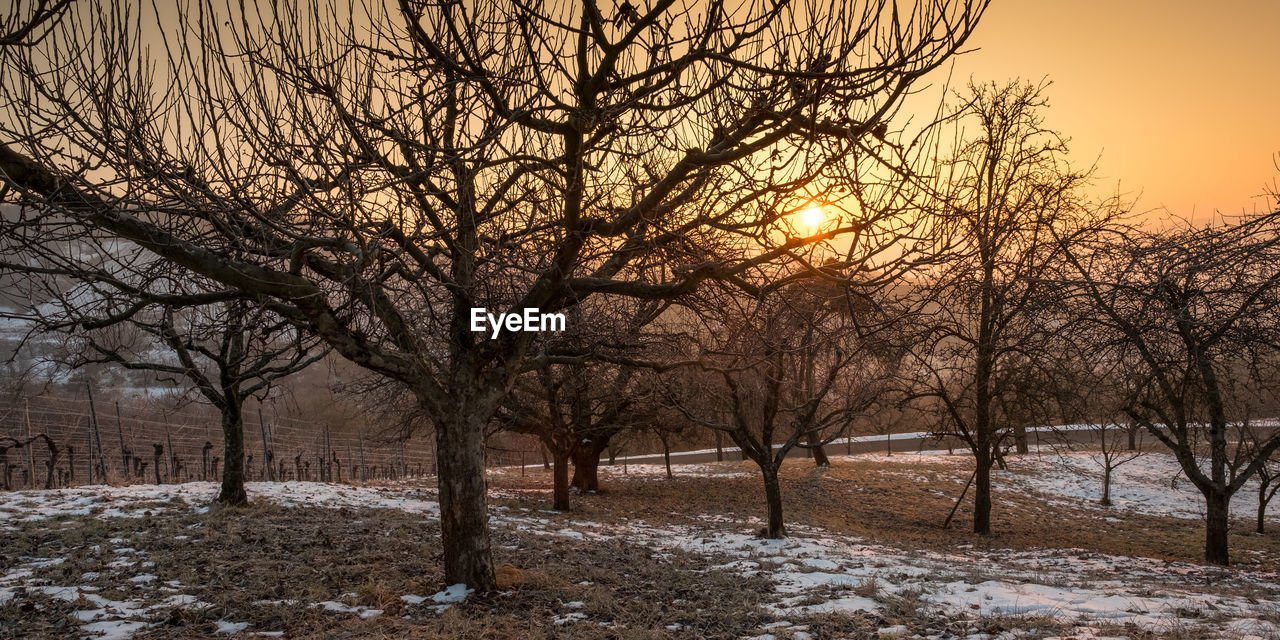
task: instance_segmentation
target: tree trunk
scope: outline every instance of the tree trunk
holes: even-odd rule
[[[1228,541],[1229,513],[1229,505],[1230,495],[1220,491],[1211,490],[1205,493],[1206,503],[1206,537],[1205,560],[1210,563],[1225,566],[1229,564]]]
[[[568,472],[569,460],[569,454],[557,450],[553,452],[553,510],[570,511],[569,490],[569,476]]]
[[[1256,533],[1261,534],[1265,534],[1265,515],[1269,500],[1267,493],[1269,482],[1260,482],[1258,498]]]
[[[449,420],[440,420],[437,429],[438,482],[445,581],[448,585],[461,583],[482,593],[496,589],[488,523],[484,458],[484,424],[489,417],[461,402]]]
[[[830,462],[821,442],[821,440],[816,433],[810,433],[807,438],[816,467],[830,467]]]
[[[1111,506],[1110,491],[1112,475],[1112,467],[1108,460],[1104,465],[1103,494],[1100,503],[1103,506]]]
[[[1025,454],[1029,453],[1028,441],[1026,428],[1024,424],[1020,423],[1012,429],[1015,438],[1016,452],[1019,454]]]
[[[45,485],[44,489],[52,489],[54,485],[54,481],[57,461],[59,456],[59,451],[54,441],[50,438],[46,438],[46,443],[49,450],[49,457],[46,463],[47,471]]]
[[[1129,451],[1133,451],[1137,449],[1137,443],[1138,427],[1131,423],[1127,429],[1128,443],[1127,441]]]
[[[714,434],[715,436],[716,462],[722,462],[723,460],[722,431],[716,430]]]
[[[981,456],[978,460],[975,476],[975,493],[973,525],[973,532],[978,534],[989,535],[991,531],[990,513],[992,504],[991,500],[990,461]]]
[[[217,503],[233,506],[243,506],[249,504],[244,485],[245,479],[245,451],[244,433],[240,402],[235,397],[228,397],[222,410],[222,426],[224,441],[223,467],[220,492],[216,499]]]
[[[671,467],[670,454],[670,448],[666,439],[662,438],[663,451],[666,476],[667,480],[673,479],[673,475]]]
[[[762,464],[761,469],[765,488],[767,508],[767,525],[765,531],[765,537],[771,539],[777,539],[785,537],[785,528],[783,523],[782,502],[779,480],[777,470]]]
[[[580,442],[573,448],[572,457],[574,468],[572,486],[580,492],[599,492],[598,472],[601,456],[607,447],[609,438],[592,438],[584,442]]]

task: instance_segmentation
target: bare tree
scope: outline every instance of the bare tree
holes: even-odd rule
[[[1280,468],[1277,464],[1277,457],[1273,451],[1256,470],[1257,484],[1257,504],[1255,532],[1260,535],[1265,533],[1266,512],[1271,502],[1280,489]],[[1246,458],[1256,457],[1258,448],[1266,445],[1268,438],[1278,430],[1274,420],[1266,420],[1261,424],[1251,421],[1247,416],[1241,422],[1239,431]]]
[[[495,338],[472,331],[471,310],[555,312],[605,293],[651,299],[679,296],[708,280],[733,280],[751,269],[793,260],[795,250],[854,229],[844,226],[805,238],[777,233],[779,222],[820,192],[823,163],[850,153],[896,162],[873,143],[907,90],[964,45],[987,0],[952,0],[900,3],[660,2],[619,16],[606,16],[593,1],[551,6],[502,0],[467,3],[285,3],[250,7],[193,0],[180,6],[175,25],[124,4],[79,4],[35,46],[3,49],[0,175],[23,214],[5,222],[5,232],[52,233],[51,215],[129,239],[153,254],[258,298],[274,312],[314,332],[353,362],[403,383],[436,424],[445,580],[489,591],[494,584],[485,502],[483,431],[529,360],[536,333],[503,331]],[[146,59],[146,33],[166,38],[156,61]]]
[[[503,429],[537,436],[552,458],[553,482],[553,509],[570,510],[570,461],[575,465],[575,479],[582,473],[583,483],[590,481],[589,488],[579,490],[598,490],[597,469],[600,455],[610,439],[620,431],[651,423],[647,420],[653,401],[631,381],[652,376],[652,372],[636,374],[635,369],[602,363],[550,363],[545,361],[539,369],[522,376],[496,416]]]
[[[1050,428],[1052,446],[1060,451],[1084,450],[1102,471],[1101,506],[1112,506],[1111,490],[1115,469],[1150,452],[1147,447],[1137,445],[1132,421],[1128,420],[1124,408],[1131,396],[1133,381],[1128,378],[1127,370],[1116,361],[1114,351],[1109,352],[1103,346],[1107,341],[1088,323],[1072,322],[1054,337],[1050,368],[1055,370],[1053,401],[1062,422]],[[1079,442],[1080,433],[1087,433],[1090,437],[1087,441]],[[1071,299],[1067,305],[1078,304],[1081,300]],[[1070,310],[1064,319],[1070,321]],[[1074,313],[1078,315],[1083,311],[1077,308]]]
[[[743,453],[758,466],[764,484],[767,512],[766,538],[785,536],[779,471],[789,453],[798,446],[822,446],[845,434],[850,424],[873,406],[883,389],[895,357],[882,350],[886,344],[876,335],[886,324],[863,308],[851,313],[847,289],[817,282],[792,286],[760,300],[728,295],[701,310],[701,321],[709,326],[703,335],[697,369],[687,370],[685,379],[671,382],[682,390],[668,394],[670,404],[696,424],[727,433]]]
[[[37,0],[33,2],[16,2],[11,5],[8,13],[0,17],[0,47],[13,46],[34,46],[48,33],[65,14],[68,7],[72,4],[73,0]]]
[[[6,271],[25,273],[25,298],[37,304],[12,316],[31,324],[33,331],[65,334],[68,340],[61,364],[74,368],[107,365],[151,373],[197,393],[220,411],[224,443],[221,487],[216,502],[231,505],[246,505],[243,404],[251,398],[263,399],[276,383],[322,359],[326,352],[315,338],[304,335],[292,324],[224,289],[180,271],[174,274],[164,262],[152,261],[130,265],[113,260],[110,250],[122,244],[94,245],[83,239],[72,248],[77,253],[98,255],[97,261],[65,259],[68,247],[28,243],[18,248],[16,238],[6,247],[23,262],[6,261],[0,264]]]
[[[1131,387],[1124,408],[1129,417],[1171,450],[1186,477],[1200,490],[1206,501],[1206,561],[1228,565],[1229,502],[1234,494],[1265,465],[1280,445],[1280,434],[1273,433],[1251,444],[1238,431],[1248,420],[1246,408],[1251,397],[1276,393],[1274,365],[1280,339],[1280,212],[1195,228],[1180,224],[1164,231],[1116,230],[1086,244],[1063,237],[1081,294],[1093,303],[1092,313],[1084,319],[1108,339],[1102,343],[1124,367]]]
[[[942,263],[922,272],[913,285],[914,306],[919,310],[914,329],[906,337],[910,402],[938,416],[937,435],[953,436],[966,443],[975,460],[973,531],[982,534],[991,533],[991,467],[1000,461],[1013,431],[1042,416],[1054,373],[1044,368],[1051,335],[1059,328],[1058,295],[1049,283],[1059,251],[1052,228],[1074,229],[1090,218],[1079,193],[1089,174],[1074,170],[1065,163],[1066,139],[1044,126],[1045,85],[971,85],[955,121],[958,132],[971,125],[975,132],[959,139],[953,157],[943,163],[931,211],[936,223],[930,227]]]
[[[636,403],[645,399],[652,400],[653,375],[638,375],[632,367],[618,366],[612,370],[599,371],[590,398],[591,403],[585,412],[578,414],[582,420],[574,425],[575,440],[571,456],[574,469],[570,485],[580,493],[592,493],[600,491],[598,472],[601,457],[617,435],[632,428],[648,412],[642,411],[632,413]]]
[[[1262,465],[1257,473],[1259,482],[1258,487],[1256,526],[1256,533],[1265,534],[1265,521],[1267,509],[1270,503],[1280,489],[1280,472],[1275,468],[1273,460],[1269,458],[1266,464]]]

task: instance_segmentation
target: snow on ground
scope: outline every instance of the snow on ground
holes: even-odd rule
[[[151,620],[165,612],[175,609],[200,609],[211,605],[193,596],[181,593],[183,584],[172,580],[161,585],[154,584],[155,577],[145,573],[121,581],[130,585],[126,589],[138,596],[124,600],[111,600],[98,594],[99,588],[87,585],[65,586],[41,584],[41,580],[31,578],[33,569],[62,563],[62,558],[21,558],[18,569],[0,578],[0,605],[21,598],[28,593],[35,593],[66,602],[74,602],[82,600],[90,606],[74,611],[74,617],[82,624],[81,628],[84,633],[107,638],[128,638],[137,632],[154,625]],[[142,569],[152,564],[145,560],[145,552],[126,547],[111,549],[92,549],[97,553],[112,553],[122,557],[111,564],[126,572],[130,569]],[[96,575],[86,575],[82,579],[97,579]],[[150,579],[138,580],[145,575]]]
[[[410,605],[421,605],[428,601],[435,603],[431,608],[435,613],[440,614],[455,604],[464,602],[475,590],[467,588],[465,584],[453,584],[441,591],[427,597],[409,594],[399,596],[401,600]]]
[[[1114,509],[1152,515],[1197,519],[1204,518],[1205,504],[1203,496],[1185,476],[1174,457],[1164,452],[1151,452],[1124,463],[1113,470],[1111,497]],[[1061,500],[1103,509],[1097,502],[1101,498],[1103,470],[1100,453],[1066,452],[1059,454],[1046,450],[1037,455],[1025,455],[1009,461],[1011,473],[994,475],[1001,481],[1039,493],[1052,503]],[[1256,519],[1257,493],[1257,480],[1252,478],[1233,498],[1230,505],[1232,518]],[[1280,510],[1273,510],[1268,517],[1268,521],[1280,521]]]
[[[1199,520],[1204,518],[1205,508],[1203,496],[1185,476],[1174,457],[1162,451],[1145,453],[1114,468],[1111,489],[1112,506],[1106,508],[1098,503],[1102,495],[1103,469],[1100,453],[1087,451],[1059,451],[1045,445],[1029,454],[1007,456],[1008,470],[993,472],[992,477],[996,486],[1013,487],[1034,492],[1051,504],[1066,504],[1104,511],[1121,512]],[[949,455],[946,451],[898,452],[889,457],[881,453],[866,453],[849,456],[833,456],[833,459],[911,466],[925,465],[930,466],[955,467],[957,474],[968,474],[973,468],[972,458],[962,452]],[[1231,517],[1253,521],[1256,517],[1258,480],[1252,479],[1232,498]],[[1280,508],[1268,511],[1268,521],[1280,522]],[[923,475],[907,472],[905,476],[927,481]]]
[[[0,493],[0,525],[10,520],[23,521],[39,520],[58,516],[141,517],[166,506],[185,505],[203,509],[217,496],[219,484],[211,482],[193,482],[184,484],[111,486],[95,485],[53,490],[34,490]],[[283,482],[246,482],[246,490],[252,500],[262,499],[285,506],[307,506],[331,508],[357,507],[398,509],[410,513],[439,514],[437,503],[431,499],[423,499],[422,494],[435,491],[417,490],[396,490],[312,482],[287,481]]]
[[[1042,615],[1077,624],[1134,624],[1157,632],[1185,627],[1189,618],[1211,610],[1238,631],[1280,635],[1280,626],[1258,620],[1279,615],[1280,575],[1100,554],[1081,550],[1035,552],[958,550],[953,553],[910,551],[863,543],[856,538],[793,525],[788,539],[769,540],[742,533],[720,532],[701,527],[652,527],[634,522],[622,532],[588,523],[576,523],[575,530],[587,537],[623,537],[664,551],[679,550],[724,560],[717,567],[750,575],[761,573],[772,580],[778,600],[771,605],[774,614],[783,617],[876,610],[902,598],[914,599],[923,613],[946,619],[962,614],[981,616]],[[1268,593],[1266,598],[1223,595],[1222,586],[1235,586]]]
[[[881,452],[860,453],[849,455],[828,455],[832,460],[863,461],[878,463],[904,465],[952,466],[957,467],[965,466],[971,468],[973,464],[971,458],[965,454],[965,450],[957,449],[954,453],[943,450],[932,450],[893,452],[891,456]]]
[[[739,477],[754,477],[756,474],[735,463],[682,464],[678,465],[673,463],[672,468],[673,474],[677,474],[681,477],[718,477],[722,478]],[[616,466],[602,469],[615,479],[625,479],[631,476],[643,479],[650,479],[654,477],[666,477],[666,468],[664,464],[629,464],[624,467]]]
[[[1083,550],[1012,551],[959,548],[947,553],[917,551],[867,544],[857,538],[793,524],[787,540],[765,540],[740,532],[750,528],[721,516],[708,516],[696,525],[658,527],[637,520],[606,524],[550,518],[541,511],[495,507],[494,524],[537,534],[587,540],[619,539],[652,548],[658,561],[678,550],[706,557],[722,570],[768,577],[774,584],[773,614],[787,622],[777,626],[796,638],[804,630],[798,619],[814,613],[872,611],[905,603],[936,619],[993,616],[1048,616],[1077,626],[1076,637],[1100,635],[1097,625],[1133,625],[1159,632],[1207,624],[1208,635],[1278,636],[1280,611],[1280,576],[1269,573],[1098,554]],[[157,609],[205,607],[176,583],[157,584],[145,560],[146,552],[119,538],[99,552],[118,555],[122,582],[153,597],[110,602],[96,594],[94,586],[54,585],[32,578],[39,568],[60,562],[61,558],[25,558],[0,578],[0,604],[21,596],[22,588],[69,601],[83,598],[96,607],[76,612],[84,633],[122,639],[149,626]],[[80,488],[0,494],[0,524],[61,516],[131,517],[166,509],[204,509],[218,489],[212,482],[177,485]],[[438,505],[421,491],[302,482],[249,483],[249,496],[287,506],[390,508],[437,517]],[[1118,509],[1195,518],[1195,494],[1171,489],[1172,460],[1166,455],[1152,454],[1121,467],[1114,490]],[[1051,499],[1087,503],[1096,497],[1088,454],[1077,453],[1060,458],[1046,455],[1010,459],[1012,474],[997,474],[1000,482],[1028,488]],[[404,596],[405,603],[433,606],[438,613],[465,599],[468,591],[460,584],[430,596]],[[882,461],[936,463],[964,467],[964,456],[864,454]],[[744,473],[738,463],[678,466],[680,475]],[[372,617],[382,611],[334,601],[310,604],[342,614]],[[238,621],[221,620],[218,630],[227,634],[246,629]],[[562,624],[585,622],[586,614],[577,610],[562,617]]]
[[[846,443],[862,443],[873,442],[922,440],[936,444],[938,440],[933,432],[919,431],[918,432],[883,434],[855,436],[833,440],[829,445],[829,451],[837,449]],[[1071,431],[1082,431],[1096,429],[1096,425],[1086,424],[1073,424],[1026,429],[1030,434],[1043,433],[1049,434]],[[662,460],[662,454],[640,454],[631,456],[618,456],[616,462],[629,462],[633,460]],[[712,448],[687,451],[674,451],[670,454],[674,457],[716,453],[717,449]],[[739,454],[739,447],[725,446],[718,450],[728,458]],[[775,450],[781,448],[782,444],[772,445]]]

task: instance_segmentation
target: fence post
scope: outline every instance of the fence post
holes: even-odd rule
[[[325,422],[323,436],[323,443],[322,466],[323,471],[322,480],[326,482],[331,481],[331,469],[329,460],[331,455],[331,450],[329,432],[329,425]]]
[[[26,438],[30,441],[32,434],[32,429],[30,420],[29,405],[29,398],[24,397],[24,407],[26,434]],[[29,478],[31,478],[31,488],[35,488],[34,473],[34,454],[33,447],[27,446],[27,456],[28,460]]]
[[[274,481],[274,473],[271,465],[272,461],[268,453],[268,445],[266,431],[260,405],[257,410],[259,420],[263,446],[263,462],[266,470],[263,477],[266,480]]]
[[[169,451],[169,476],[171,480],[180,480],[176,477],[177,471],[177,458],[176,451],[172,442],[170,425],[167,419],[164,422],[166,440]]]
[[[361,471],[361,481],[367,480],[368,470],[365,459],[363,445],[363,435],[361,432],[358,437]]]
[[[86,388],[88,392],[90,414],[93,436],[96,441],[98,463],[101,465],[99,469],[103,482],[107,482],[105,467],[105,458],[103,453],[99,426],[96,415],[96,410],[91,385],[86,384]],[[93,446],[91,441],[90,455],[91,469],[93,464],[92,460]]]
[[[120,407],[120,403],[116,400],[115,407],[117,418],[119,441],[122,458],[122,475],[126,478],[130,477],[129,468],[129,457],[130,451],[126,448],[124,439]]]

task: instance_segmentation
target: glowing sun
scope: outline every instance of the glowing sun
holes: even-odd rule
[[[800,221],[802,225],[812,231],[816,231],[826,219],[826,214],[822,207],[816,205],[803,210],[800,214]]]

